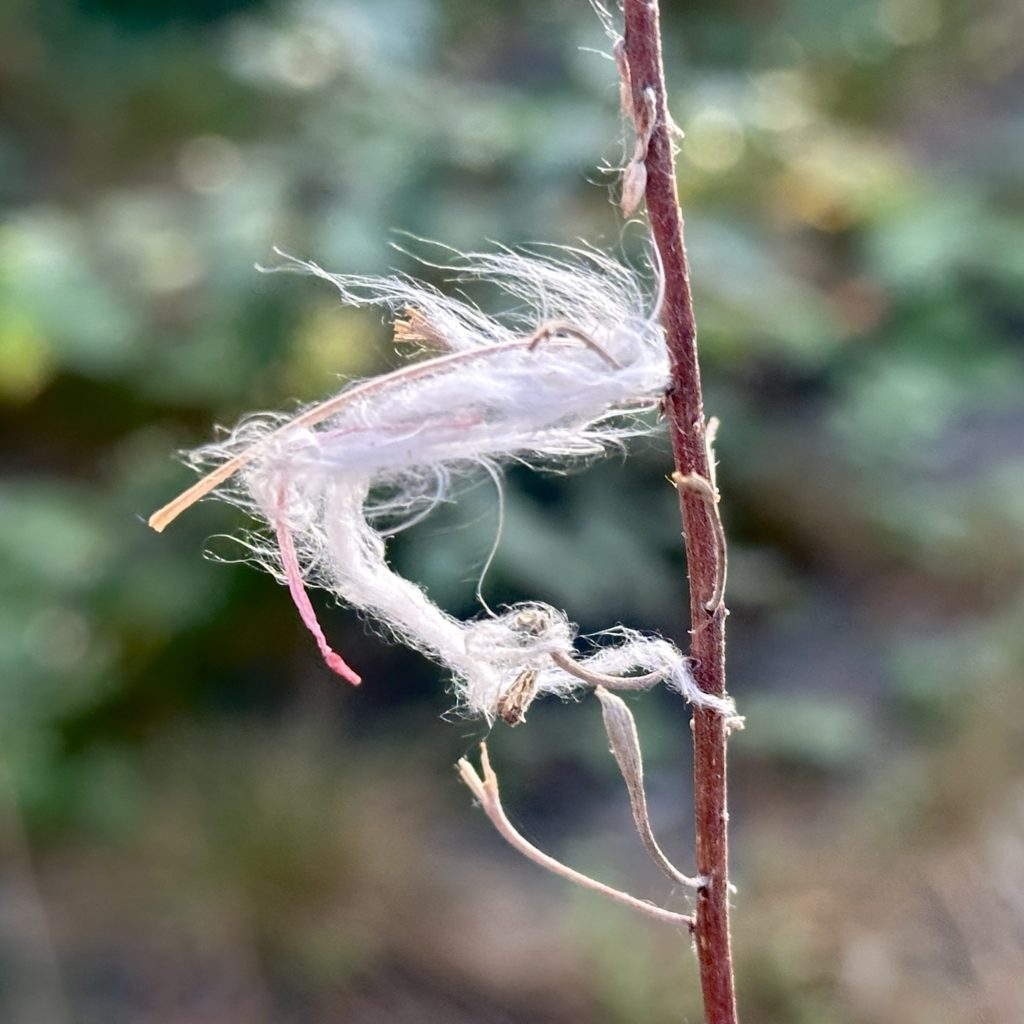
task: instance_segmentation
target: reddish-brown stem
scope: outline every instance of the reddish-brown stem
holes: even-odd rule
[[[671,123],[667,109],[657,0],[625,0],[624,64],[628,64],[634,119],[650,136],[646,154],[646,206],[664,277],[663,321],[671,363],[671,381],[666,400],[676,471],[680,476],[712,480],[696,342],[696,328],[676,183]],[[698,893],[694,931],[707,1024],[736,1024],[737,1018],[731,950],[728,902],[726,748],[729,723],[719,714],[696,706],[693,718],[697,872],[709,881]],[[725,689],[725,605],[709,601],[719,593],[724,566],[716,503],[707,501],[693,487],[678,487],[689,576],[692,652],[696,682],[705,692],[721,695]],[[653,127],[647,123],[652,103],[656,112]]]

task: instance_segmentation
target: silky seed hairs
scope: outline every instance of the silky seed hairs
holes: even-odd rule
[[[658,407],[670,375],[661,327],[635,272],[596,249],[551,247],[531,252],[499,251],[456,255],[444,267],[459,281],[490,282],[513,303],[500,317],[405,276],[371,277],[331,274],[314,263],[288,258],[279,269],[313,274],[334,286],[347,306],[381,306],[393,316],[395,342],[416,357],[390,373],[350,383],[330,398],[289,415],[256,412],[224,437],[189,454],[188,460],[208,473],[149,519],[159,532],[193,503],[211,492],[241,507],[262,526],[245,537],[253,558],[287,585],[298,612],[330,668],[354,685],[361,677],[328,643],[305,589],[321,586],[370,618],[387,633],[439,662],[451,672],[458,707],[464,714],[518,723],[535,697],[548,694],[565,697],[582,688],[643,689],[662,681],[691,701],[731,717],[732,700],[703,693],[695,684],[686,657],[670,642],[619,625],[603,632],[584,654],[576,650],[577,633],[563,610],[531,601],[462,622],[435,605],[418,585],[393,572],[386,558],[386,537],[396,526],[416,521],[447,496],[455,479],[481,467],[491,472],[512,459],[539,468],[557,468],[601,453],[650,427],[641,414]]]

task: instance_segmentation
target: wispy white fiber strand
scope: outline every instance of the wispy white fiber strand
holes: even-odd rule
[[[694,683],[686,657],[667,641],[621,627],[606,631],[593,651],[581,657],[574,650],[576,631],[563,612],[543,604],[520,605],[464,623],[438,608],[417,585],[391,571],[386,559],[385,534],[423,514],[444,497],[455,475],[508,458],[550,468],[595,455],[648,428],[637,414],[657,406],[669,379],[667,357],[660,324],[644,313],[644,293],[632,271],[597,251],[581,247],[525,254],[509,251],[453,256],[446,266],[459,280],[489,282],[515,301],[515,309],[499,318],[403,276],[375,278],[331,274],[313,263],[290,259],[280,269],[311,273],[331,283],[349,306],[382,306],[397,315],[396,337],[434,349],[435,355],[378,378],[350,384],[332,398],[290,416],[261,414],[247,418],[221,442],[202,447],[190,458],[213,471],[149,520],[158,530],[212,489],[271,526],[274,544],[254,542],[254,558],[286,581],[298,610],[330,667],[353,684],[360,677],[329,647],[304,589],[321,585],[372,618],[397,638],[444,664],[452,672],[460,708],[493,720],[510,689],[531,682],[533,695],[566,695],[615,675],[645,686],[661,680],[692,702],[732,717],[732,700],[703,693]],[[571,672],[560,666],[572,656]]]

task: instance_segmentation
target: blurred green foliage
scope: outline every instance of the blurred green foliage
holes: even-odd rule
[[[373,637],[348,612],[324,612],[330,634],[369,681],[359,693],[337,693],[323,676],[283,592],[247,567],[202,561],[201,550],[237,561],[231,512],[203,505],[158,539],[142,520],[187,480],[170,456],[246,411],[326,395],[338,376],[369,374],[396,363],[379,316],[342,309],[316,281],[256,274],[277,246],[340,271],[437,273],[414,262],[407,233],[463,247],[586,239],[641,262],[643,225],[621,226],[610,192],[623,153],[609,45],[585,1],[325,0],[120,3],[116,0],[10,0],[0,8],[0,396],[0,757],[11,788],[0,821],[4,884],[43,890],[71,1016],[52,1020],[198,1020],[204,991],[218,1020],[674,1020],[700,1013],[678,942],[514,869],[445,771],[481,732],[437,722],[448,703],[434,667]],[[739,974],[750,1021],[955,1021],[986,1005],[993,1020],[1018,1020],[1001,983],[1022,961],[988,952],[978,932],[935,923],[914,902],[915,883],[937,893],[965,862],[990,878],[989,848],[1024,850],[1009,804],[1019,801],[1024,544],[1024,226],[1021,10],[1007,0],[865,0],[755,4],[663,4],[673,116],[684,128],[679,174],[698,305],[708,410],[723,420],[718,452],[731,552],[731,687],[748,714],[748,732],[734,741]],[[562,605],[588,630],[621,621],[683,637],[683,572],[666,448],[659,439],[564,480],[510,470],[504,537],[485,589],[492,603],[535,596]],[[624,812],[592,708],[538,709],[527,729],[495,737],[510,799],[557,846],[571,831],[589,838],[565,850],[601,874],[630,870]],[[494,494],[485,483],[393,545],[394,562],[454,612],[474,612],[473,585],[496,529]],[[677,788],[686,719],[666,696],[638,705],[656,810],[685,849],[688,811]],[[48,962],[44,942],[0,1011],[22,1022]],[[906,884],[880,919],[859,909],[873,867]],[[950,948],[960,949],[963,982],[925,996]],[[0,965],[20,962],[17,917],[0,921]],[[209,933],[210,974],[199,973],[187,937]],[[840,875],[833,861],[842,841],[859,870]],[[992,911],[989,936],[1020,927]],[[86,928],[96,901],[105,904],[102,926]],[[163,937],[134,945],[157,919]]]

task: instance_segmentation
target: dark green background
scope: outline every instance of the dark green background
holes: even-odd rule
[[[0,8],[0,926],[0,1020],[11,1024],[225,1022],[663,1022],[701,1019],[687,940],[544,876],[502,847],[450,768],[485,733],[480,723],[441,720],[451,703],[437,668],[377,637],[351,613],[318,600],[327,632],[367,681],[355,692],[326,675],[283,590],[248,567],[203,560],[203,550],[234,560],[240,516],[208,502],[157,537],[143,519],[190,480],[172,456],[252,408],[283,408],[330,393],[337,375],[365,375],[397,364],[380,315],[342,309],[322,282],[256,273],[275,245],[345,273],[415,268],[393,245],[401,230],[463,247],[585,239],[634,260],[645,246],[641,221],[622,228],[606,166],[625,158],[613,63],[590,51],[609,47],[585,1],[326,0],[292,3],[7,0]],[[709,412],[721,417],[719,477],[730,538],[730,686],[749,722],[732,743],[736,954],[744,1021],[828,1024],[1020,1021],[1022,968],[1024,552],[1024,222],[1021,12],[1011,0],[665,4],[666,62],[674,117],[685,130],[680,166]],[[667,448],[661,435],[568,478],[510,472],[504,538],[486,588],[491,603],[532,597],[563,605],[585,631],[620,622],[685,638],[685,581]],[[685,908],[639,852],[593,702],[535,708],[525,729],[495,731],[491,744],[511,813],[528,836],[570,863],[664,904]],[[394,563],[451,611],[472,615],[474,582],[496,526],[493,488],[483,484],[393,544]],[[691,849],[688,715],[675,699],[656,693],[636,702],[656,826],[684,869]]]

